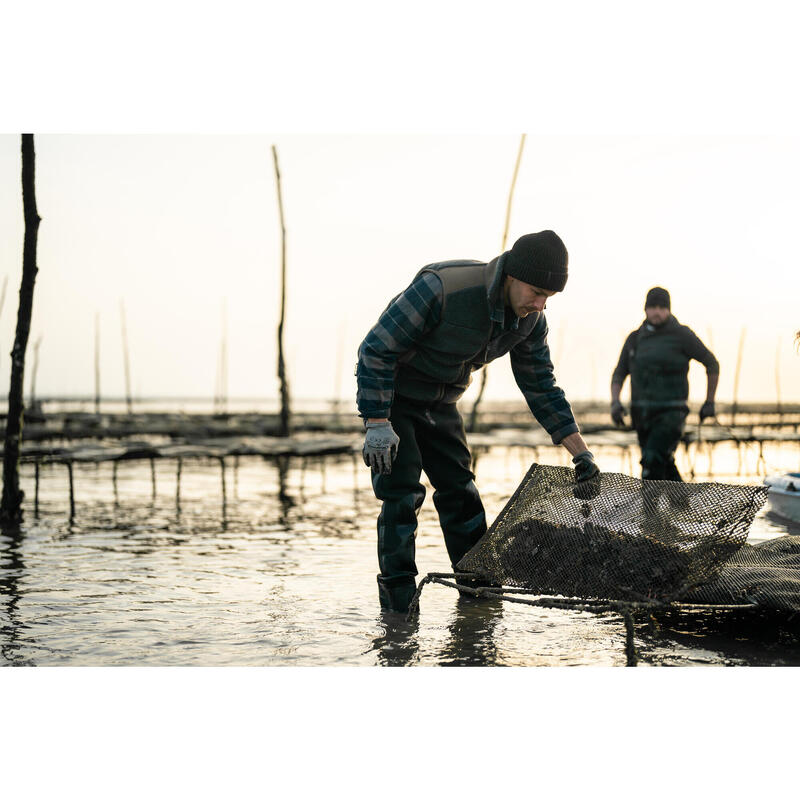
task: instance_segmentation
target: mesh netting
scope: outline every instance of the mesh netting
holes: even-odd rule
[[[592,481],[576,485],[572,468],[534,464],[491,528],[457,565],[459,571],[474,573],[487,582],[569,597],[714,603],[751,602],[784,609],[791,601],[800,610],[800,546],[773,543],[756,547],[744,544],[753,518],[766,500],[767,487],[640,480],[617,473],[605,473]]]
[[[800,612],[800,540],[795,536],[786,536],[780,538],[752,545],[747,543],[725,563],[715,579],[695,589],[683,598],[684,602],[717,604],[751,602],[763,607],[793,612]]]

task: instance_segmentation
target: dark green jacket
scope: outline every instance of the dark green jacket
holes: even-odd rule
[[[708,374],[718,374],[719,364],[716,358],[689,327],[681,324],[672,314],[663,325],[657,328],[644,321],[641,326],[627,337],[612,377],[612,384],[622,385],[627,375],[631,375],[631,405],[645,408],[653,408],[686,406],[689,392],[688,373],[690,360],[694,359],[705,365]]]
[[[487,299],[498,269],[498,258],[488,263],[473,261],[446,261],[425,266],[420,272],[433,272],[441,279],[443,292],[439,324],[400,359],[395,383],[397,392],[403,396],[424,401],[455,402],[469,386],[472,372],[505,353],[530,336],[537,327],[546,330],[543,315],[533,314],[520,320],[514,329],[495,331],[490,314],[491,307]]]
[[[430,404],[456,402],[470,384],[472,372],[502,355],[509,354],[514,377],[536,419],[548,432],[555,444],[578,429],[569,404],[555,381],[547,341],[548,329],[544,314],[532,314],[518,319],[504,303],[503,254],[489,263],[467,260],[439,262],[426,266],[419,272],[406,291],[394,298],[360,346],[357,370],[359,413],[366,418],[386,416],[395,395]]]

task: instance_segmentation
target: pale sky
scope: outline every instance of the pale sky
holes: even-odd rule
[[[36,135],[39,253],[26,386],[30,384],[33,341],[42,336],[37,395],[94,395],[94,314],[100,313],[103,395],[124,394],[119,303],[125,301],[134,393],[139,396],[212,396],[215,387],[224,312],[227,308],[229,396],[276,397],[276,330],[279,306],[280,232],[270,145],[278,146],[288,238],[288,299],[286,339],[292,393],[299,398],[331,398],[336,392],[354,404],[356,348],[385,305],[427,262],[455,258],[492,259],[500,250],[507,197],[520,133],[501,135]],[[657,283],[671,291],[673,313],[712,347],[722,365],[718,401],[731,400],[740,332],[746,327],[739,400],[776,400],[776,358],[784,402],[800,402],[800,358],[793,349],[793,334],[800,326],[800,248],[795,225],[800,216],[800,136],[528,136],[516,186],[508,246],[520,235],[550,227],[562,237],[570,253],[570,277],[565,291],[547,303],[556,378],[570,399],[604,398],[625,335],[641,323],[646,290]],[[0,381],[7,385],[21,274],[23,228],[18,135],[0,134],[0,281],[8,275],[8,289],[0,323]],[[487,399],[519,398],[506,358],[492,364]],[[702,399],[705,389],[704,369],[695,363],[690,373],[692,399]]]

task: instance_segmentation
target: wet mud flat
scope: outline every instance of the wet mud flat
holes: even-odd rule
[[[198,459],[184,465],[179,488],[174,463],[131,461],[78,465],[74,469],[76,505],[72,519],[63,467],[40,466],[38,517],[27,502],[26,521],[20,533],[0,537],[0,665],[321,665],[506,665],[510,666],[625,665],[625,626],[619,616],[513,606],[503,601],[470,599],[442,586],[426,587],[417,620],[381,616],[377,605],[375,521],[379,508],[358,455],[273,459],[244,456],[228,468],[223,489],[218,461]],[[636,621],[636,641],[640,665],[800,664],[798,620],[735,619],[717,612]],[[528,453],[494,446],[477,459],[477,480],[490,519],[498,513],[528,467]],[[419,572],[450,571],[429,488],[420,516],[417,553]],[[799,532],[763,511],[753,526],[752,536],[763,539]],[[32,497],[33,465],[22,467],[22,488]],[[617,469],[612,453],[600,453],[605,469]],[[554,463],[563,463],[557,450],[549,451]]]

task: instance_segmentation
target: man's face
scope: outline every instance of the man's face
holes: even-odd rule
[[[522,318],[533,312],[541,312],[546,306],[547,299],[555,295],[555,291],[544,289],[531,285],[511,276],[507,276],[506,291],[506,305],[510,306],[517,317]]]
[[[645,310],[647,321],[654,326],[659,326],[666,322],[670,315],[670,309],[660,306],[647,306]]]

